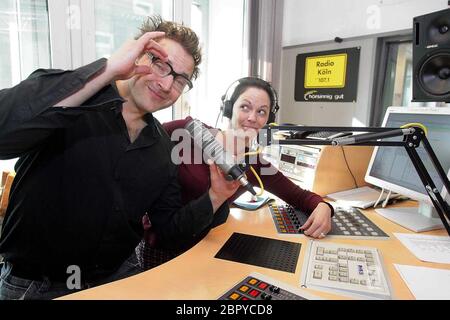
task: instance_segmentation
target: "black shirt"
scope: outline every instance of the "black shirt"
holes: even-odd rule
[[[148,213],[161,245],[167,247],[176,247],[210,225],[213,218],[212,207],[208,193],[182,208],[176,167],[171,160],[172,143],[159,122],[149,113],[144,119],[147,123],[137,139],[131,144],[121,112],[123,100],[119,95],[114,84],[107,86],[79,107],[51,107],[59,101],[77,91],[91,78],[103,70],[107,59],[102,59],[74,71],[38,70],[17,86],[0,91],[0,159],[20,157],[16,165],[16,176],[13,183],[0,241],[0,252],[8,261],[20,265],[32,266],[47,275],[65,272],[68,265],[78,265],[85,273],[98,268],[114,270],[130,255],[143,236],[142,216]]]

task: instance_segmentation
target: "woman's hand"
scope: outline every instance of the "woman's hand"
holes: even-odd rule
[[[304,234],[311,237],[316,238],[324,238],[331,229],[331,211],[330,207],[326,204],[322,202],[317,205],[317,206],[311,214],[308,219],[303,226],[300,227],[301,230],[304,230]]]

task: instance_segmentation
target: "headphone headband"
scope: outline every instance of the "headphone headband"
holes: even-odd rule
[[[264,89],[268,92],[271,102],[271,106],[269,114],[268,123],[271,123],[275,121],[275,116],[279,109],[277,92],[275,90],[268,82],[260,78],[256,77],[244,77],[233,82],[227,89],[225,93],[221,98],[222,103],[221,106],[221,111],[224,117],[231,119],[233,111],[233,106],[234,102],[231,100],[237,88],[241,85],[248,83],[248,87],[256,86]]]

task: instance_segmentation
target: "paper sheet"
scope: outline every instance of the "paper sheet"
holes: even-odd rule
[[[446,236],[433,236],[427,235],[413,234],[393,233],[402,243],[409,250],[419,259],[423,261],[429,262],[442,263],[446,263],[450,264],[450,237]]]
[[[450,300],[450,270],[439,269],[393,264],[407,285],[411,292],[417,300]]]

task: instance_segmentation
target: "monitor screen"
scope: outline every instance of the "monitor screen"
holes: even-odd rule
[[[366,181],[370,183],[407,196],[419,201],[430,201],[423,185],[405,149],[400,147],[377,147],[374,150],[366,175]],[[450,167],[450,108],[446,107],[438,108],[424,108],[390,107],[387,111],[383,123],[383,127],[394,127],[398,128],[409,123],[421,123],[427,127],[428,131],[427,137],[435,153],[445,172],[447,173]],[[439,190],[442,190],[443,184],[438,175],[424,149],[422,145],[416,149],[428,172]],[[402,137],[389,138],[384,140],[402,141]]]

